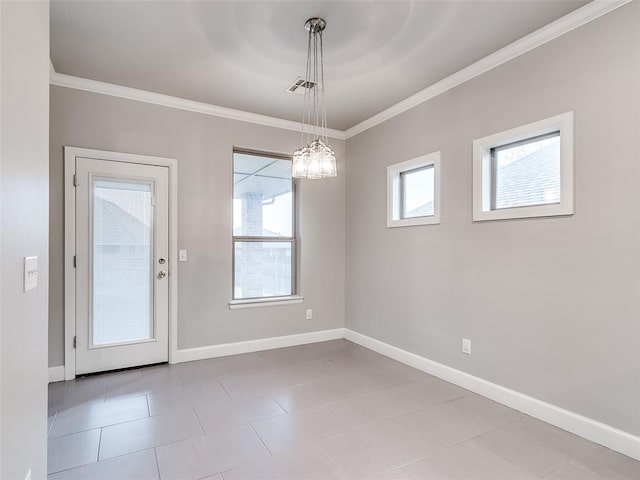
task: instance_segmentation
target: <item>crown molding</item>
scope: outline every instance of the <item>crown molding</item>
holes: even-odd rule
[[[51,85],[106,95],[183,110],[229,119],[300,132],[302,128],[302,123],[214,105],[142,90],[59,73],[52,70],[50,81]],[[327,129],[327,135],[332,138],[344,140],[346,135],[343,131],[332,129]]]
[[[593,1],[520,39],[466,67],[390,107],[355,125],[345,131],[345,135],[348,139],[400,114],[410,109],[500,65],[567,33],[612,11],[634,0],[593,0]]]
[[[327,129],[327,135],[332,138],[345,140],[365,131],[457,86],[507,62],[598,18],[634,0],[592,0],[591,2],[472,64],[462,69],[344,131],[333,129]],[[103,82],[57,73],[50,60],[50,85],[80,90],[209,115],[288,130],[301,131],[302,127],[301,123],[181,98]]]

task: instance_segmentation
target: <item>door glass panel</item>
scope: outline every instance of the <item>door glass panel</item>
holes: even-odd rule
[[[92,316],[91,329],[92,345],[99,345],[153,339],[152,282],[153,222],[152,183],[128,182],[120,180],[93,179],[93,249]]]

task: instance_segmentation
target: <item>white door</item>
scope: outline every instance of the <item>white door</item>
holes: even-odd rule
[[[168,222],[168,167],[146,165],[76,157],[76,374],[83,374],[168,361],[169,272]]]

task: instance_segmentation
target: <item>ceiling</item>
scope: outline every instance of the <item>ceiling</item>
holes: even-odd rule
[[[255,155],[240,153],[234,153],[234,198],[242,198],[248,194],[260,194],[263,200],[272,200],[276,197],[291,192],[292,187],[291,174],[291,161],[287,160]]]
[[[303,96],[284,92],[296,78],[304,75],[307,32],[303,29],[306,18],[321,15],[329,23],[324,35],[325,55],[325,78],[329,127],[344,130],[587,3],[583,0],[501,0],[434,1],[418,0],[372,1],[158,1],[52,0],[51,5],[51,58],[57,72],[294,121],[300,121]]]

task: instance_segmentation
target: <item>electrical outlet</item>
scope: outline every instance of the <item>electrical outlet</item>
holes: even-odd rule
[[[185,262],[188,260],[187,251],[188,250],[179,250],[179,259],[178,257],[179,262]]]
[[[471,355],[471,341],[472,340],[463,338],[462,341],[462,351],[463,353]]]
[[[306,312],[306,318],[307,320],[311,320],[313,318],[313,314],[312,309],[307,309]]]

